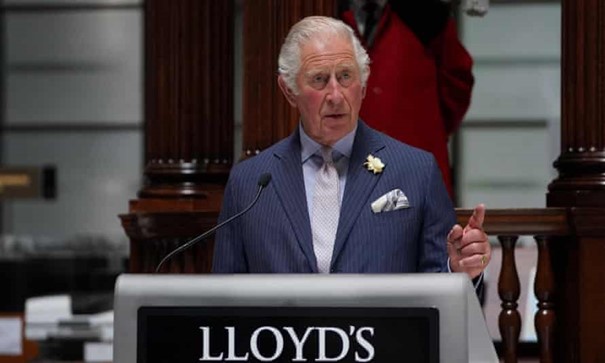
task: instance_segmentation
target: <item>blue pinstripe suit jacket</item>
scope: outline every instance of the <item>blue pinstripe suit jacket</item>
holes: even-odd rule
[[[359,121],[351,156],[330,271],[341,273],[394,273],[447,271],[446,235],[455,222],[455,213],[433,156],[429,153],[404,144],[376,131]],[[237,164],[232,170],[226,187],[220,220],[224,220],[246,207],[250,203],[258,189],[257,181],[262,173],[271,173],[272,179],[255,206],[246,214],[217,233],[212,271],[220,273],[309,273],[318,271],[312,244],[312,236],[305,194],[298,128],[293,134],[254,157]],[[395,188],[401,189],[409,199],[410,208],[373,214],[370,203]],[[379,157],[386,165],[382,173],[374,175],[362,165],[369,154]]]

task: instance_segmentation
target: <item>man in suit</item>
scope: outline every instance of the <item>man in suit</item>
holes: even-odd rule
[[[233,168],[225,191],[221,221],[244,209],[257,192],[256,180],[264,173],[271,173],[272,180],[252,210],[220,231],[216,238],[213,271],[223,273],[394,273],[464,271],[472,278],[479,277],[490,259],[491,250],[482,226],[485,208],[479,205],[465,228],[455,224],[455,213],[434,158],[430,153],[406,145],[370,128],[358,117],[369,73],[369,58],[350,27],[339,20],[325,17],[308,17],[293,26],[280,51],[278,84],[290,104],[300,111],[300,123],[292,135]]]

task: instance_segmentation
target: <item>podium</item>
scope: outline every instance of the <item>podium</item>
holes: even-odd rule
[[[293,275],[121,275],[116,282],[114,310],[114,363],[197,362],[382,362],[387,363],[399,361],[425,363],[450,362],[498,362],[473,286],[464,274],[432,274],[360,275]]]

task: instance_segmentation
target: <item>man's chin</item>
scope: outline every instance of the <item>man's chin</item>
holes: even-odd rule
[[[328,120],[323,125],[323,133],[326,138],[330,140],[331,143],[337,141],[346,135],[354,129],[354,125],[347,116],[340,119]]]

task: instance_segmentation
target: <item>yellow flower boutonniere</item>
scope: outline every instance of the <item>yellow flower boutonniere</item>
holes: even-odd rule
[[[382,172],[385,166],[385,165],[381,160],[381,159],[370,154],[371,155],[368,155],[366,160],[364,163],[364,165],[369,171],[375,173],[373,174],[378,174]]]

